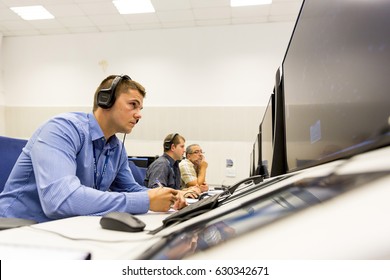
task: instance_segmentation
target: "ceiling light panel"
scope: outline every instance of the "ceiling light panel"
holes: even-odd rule
[[[152,13],[156,12],[150,0],[114,0],[113,3],[117,9],[120,14],[129,14],[148,13]]]
[[[272,2],[272,0],[231,0],[231,7],[247,6],[262,5],[271,4]]]
[[[22,18],[25,20],[36,20],[49,19],[53,19],[54,17],[50,12],[46,10],[43,6],[38,5],[36,6],[30,6],[14,7],[10,7],[10,9],[20,16]]]

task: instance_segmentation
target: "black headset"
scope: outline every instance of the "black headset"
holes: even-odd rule
[[[116,99],[115,94],[116,89],[119,84],[123,79],[132,80],[128,75],[118,75],[120,76],[116,76],[111,85],[109,88],[102,89],[98,92],[97,97],[97,105],[102,108],[107,109],[111,108],[114,104]]]
[[[164,150],[170,150],[171,147],[176,136],[180,134],[177,133],[172,133],[169,138],[164,141]]]

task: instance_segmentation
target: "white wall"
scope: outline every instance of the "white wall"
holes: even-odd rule
[[[161,154],[161,141],[169,132],[179,132],[187,138],[187,143],[195,141],[207,146],[207,157],[210,162],[208,183],[220,183],[226,180],[223,170],[226,157],[234,157],[237,163],[237,176],[233,180],[247,177],[249,170],[249,155],[263,111],[273,87],[275,72],[281,63],[295,22],[279,23],[233,26],[189,28],[90,34],[51,36],[5,37],[1,48],[4,97],[6,108],[5,134],[17,137],[25,137],[52,114],[54,108],[70,110],[82,108],[88,111],[92,104],[93,93],[102,79],[111,74],[127,74],[144,85],[147,91],[147,96],[144,102],[144,118],[134,133],[129,136],[126,145],[129,154],[137,153],[128,144],[138,149],[144,155]]]
[[[108,33],[52,36],[5,37],[2,51],[6,101],[7,106],[50,106],[55,105],[70,106],[91,105],[91,97],[99,82],[109,74],[126,73],[146,87],[148,94],[145,106],[242,106],[265,105],[268,100],[267,95],[272,90],[275,72],[282,61],[293,26],[292,22],[282,23],[202,28],[156,30]]]

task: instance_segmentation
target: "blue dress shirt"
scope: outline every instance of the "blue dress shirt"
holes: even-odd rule
[[[146,192],[147,188],[136,183],[128,166],[126,149],[114,134],[107,142],[100,127],[92,113],[66,113],[57,116],[50,120],[38,129],[29,140],[18,159],[0,196],[0,216],[31,219],[40,222],[81,215],[103,215],[113,211],[118,211],[136,214],[148,212],[149,206],[149,198]]]

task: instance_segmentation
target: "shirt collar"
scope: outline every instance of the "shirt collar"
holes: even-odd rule
[[[191,162],[187,157],[185,160],[189,165],[194,167],[195,165],[194,166],[193,162]]]
[[[106,141],[104,134],[102,130],[93,113],[89,113],[88,116],[89,122],[89,126],[91,138],[92,141],[101,140]],[[117,135],[113,135],[110,139],[109,144],[111,147],[112,148],[119,145],[119,139],[115,136]]]
[[[178,161],[176,161],[171,157],[167,154],[165,152],[163,155],[169,162],[171,166],[175,166],[173,165],[178,164]]]

